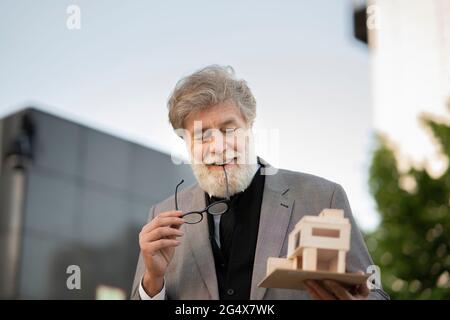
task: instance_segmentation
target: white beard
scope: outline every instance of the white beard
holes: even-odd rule
[[[191,164],[193,172],[201,188],[211,196],[214,196],[222,198],[226,198],[227,194],[225,176],[223,170],[210,170],[206,164]],[[238,164],[226,169],[228,181],[229,197],[245,190],[250,184],[258,168],[257,161],[253,161],[248,164]]]

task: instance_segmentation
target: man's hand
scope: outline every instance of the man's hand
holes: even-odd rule
[[[304,282],[308,292],[313,299],[320,300],[366,300],[370,292],[368,288],[366,283],[359,285],[349,287],[332,280],[308,280]]]
[[[149,223],[145,225],[139,235],[139,242],[142,255],[146,269],[143,279],[143,286],[145,291],[152,297],[162,290],[164,280],[164,276],[168,266],[173,257],[175,249],[181,242],[175,238],[182,236],[183,232],[179,230],[184,221],[180,217],[182,211],[170,211],[161,213],[157,216]]]

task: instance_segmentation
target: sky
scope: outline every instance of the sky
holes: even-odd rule
[[[374,127],[387,136],[396,146],[396,152],[400,169],[407,171],[412,164],[417,168],[424,167],[432,177],[436,178],[442,175],[448,167],[448,160],[441,152],[430,131],[425,129],[420,120],[420,116],[425,113],[449,124],[450,82],[450,1],[442,0],[421,1],[417,0],[385,0],[376,2],[380,16],[373,43],[376,49],[372,51],[372,72],[374,116]]]
[[[275,131],[278,135],[277,152],[261,149],[259,154],[269,162],[279,167],[318,175],[341,184],[347,192],[355,217],[362,228],[368,230],[376,227],[378,220],[373,201],[368,192],[367,174],[372,149],[373,119],[370,76],[370,58],[368,48],[352,37],[352,0],[240,1],[196,1],[40,0],[0,0],[0,117],[30,105],[117,136],[169,153],[184,150],[182,143],[172,132],[167,115],[167,99],[176,82],[182,77],[209,64],[231,65],[239,78],[246,79],[257,100],[255,131]],[[77,5],[80,10],[81,29],[69,30],[66,24],[69,15],[66,11],[69,5]]]

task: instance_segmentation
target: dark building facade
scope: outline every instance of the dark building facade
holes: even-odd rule
[[[181,179],[185,179],[185,187],[195,182],[188,164],[174,165],[169,155],[98,131],[46,113],[30,107],[0,120],[0,298],[29,299],[96,299],[100,285],[118,289],[128,298],[139,252],[138,233],[146,221],[149,209],[154,204],[173,194],[175,186]],[[79,267],[81,289],[69,290],[67,286],[67,268],[72,265]]]

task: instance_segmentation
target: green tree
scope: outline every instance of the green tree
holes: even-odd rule
[[[369,181],[371,193],[374,197],[381,220],[379,227],[373,232],[366,234],[366,241],[375,263],[380,266],[383,286],[393,299],[450,299],[450,165],[439,178],[433,178],[423,169],[411,168],[408,173],[399,172],[393,149],[389,145],[387,138],[379,136],[377,147],[374,153],[370,169]],[[434,120],[429,116],[423,116],[422,120],[426,127],[430,129],[443,155],[449,160],[450,156],[450,125]]]

